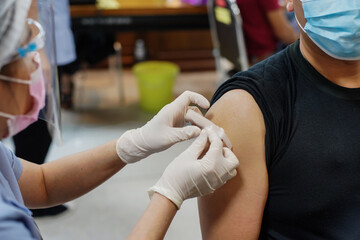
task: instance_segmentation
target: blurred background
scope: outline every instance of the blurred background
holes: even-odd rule
[[[256,9],[251,0],[161,0],[53,0],[55,24],[55,40],[57,48],[59,81],[61,92],[63,145],[51,144],[44,161],[50,161],[77,152],[88,149],[121,136],[126,130],[142,126],[154,116],[162,107],[187,90],[198,92],[210,100],[219,85],[238,71],[243,71],[253,64],[264,59],[295,40],[298,36],[290,30],[281,26],[281,36],[273,34],[265,41],[275,41],[274,49],[254,56],[248,47],[253,41],[245,26],[251,29],[259,29],[255,26],[246,25],[246,16]],[[57,240],[64,239],[125,239],[145,209],[149,201],[146,191],[158,180],[168,163],[183,151],[192,142],[184,142],[131,166],[127,166],[107,182],[88,194],[66,205],[64,209],[54,214],[41,213],[35,219],[45,239]],[[185,202],[166,235],[166,239],[201,239],[196,198]],[[282,17],[296,28],[292,21],[292,16],[285,13],[284,2],[275,0]],[[6,141],[9,147],[14,148],[13,141]],[[255,24],[263,24],[259,19],[254,19]],[[270,23],[266,23],[266,28],[271,29]]]
[[[70,1],[71,5],[72,28],[76,45],[78,70],[74,77],[74,109],[99,108],[106,108],[119,105],[119,100],[123,99],[126,106],[139,100],[138,83],[136,77],[131,70],[135,63],[145,61],[168,61],[177,65],[180,69],[180,73],[175,79],[174,98],[186,89],[200,92],[210,98],[216,88],[215,60],[212,53],[213,47],[209,26],[206,6],[192,6],[177,0],[150,0],[86,1]],[[120,62],[118,58],[117,54],[122,58]]]

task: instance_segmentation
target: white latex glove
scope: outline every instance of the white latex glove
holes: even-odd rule
[[[154,192],[159,193],[170,200],[179,208],[184,200],[190,198],[202,196],[213,192],[218,188],[225,184],[228,180],[234,177],[237,173],[235,168],[237,167],[239,163],[236,157],[229,148],[223,147],[223,143],[214,130],[208,128],[201,131],[201,135],[192,143],[192,145],[168,165],[159,181],[148,191],[150,198],[151,198]],[[199,158],[206,149],[209,138],[210,144],[209,149],[200,160]]]
[[[185,118],[186,121],[201,128],[202,129],[214,126],[213,128],[212,128],[223,141],[228,148],[232,149],[232,145],[230,141],[226,135],[223,129],[223,128],[218,127],[212,122],[203,116],[199,109],[195,107],[190,107],[187,112]]]
[[[196,137],[200,134],[201,130],[198,126],[185,126],[185,116],[189,106],[192,102],[202,108],[207,109],[210,105],[207,99],[201,95],[190,91],[186,91],[171,103],[167,105],[143,127],[127,131],[121,136],[117,142],[116,147],[117,154],[119,155],[120,159],[126,163],[134,163],[156,152],[162,151],[168,148],[178,142]]]

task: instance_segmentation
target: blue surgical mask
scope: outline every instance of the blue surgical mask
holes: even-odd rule
[[[342,60],[360,60],[360,0],[301,0],[303,5],[304,15],[307,21],[304,28],[298,23],[300,27],[319,48],[331,57]]]

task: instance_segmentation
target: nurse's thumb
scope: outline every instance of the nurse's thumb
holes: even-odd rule
[[[235,155],[229,148],[225,147],[223,149],[223,154],[226,160],[225,162],[226,166],[226,168],[230,176],[232,177],[236,176],[237,172],[236,169],[239,165],[239,162],[236,156]]]
[[[178,142],[186,140],[191,139],[200,135],[201,131],[202,130],[198,127],[194,126],[187,126],[185,127],[172,129],[175,142]]]

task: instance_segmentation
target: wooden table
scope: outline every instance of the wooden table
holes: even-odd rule
[[[206,5],[197,7],[182,3],[181,0],[118,0],[119,7],[115,9],[100,9],[94,5],[71,5],[72,26],[75,33],[102,31],[101,32],[115,33],[117,39],[122,45],[123,64],[126,66],[131,66],[135,63],[133,52],[136,39],[143,39],[146,43],[148,54],[148,59],[157,60],[165,60],[175,62],[180,66],[182,70],[205,70],[214,69],[214,62],[212,54],[212,43],[209,28],[207,9]]]
[[[119,7],[115,9],[100,9],[93,5],[72,5],[71,8],[72,23],[75,30],[87,30],[87,28],[101,28],[102,30],[117,31],[159,30],[192,29],[209,29],[206,5],[197,7],[182,3],[180,0],[118,0]]]

